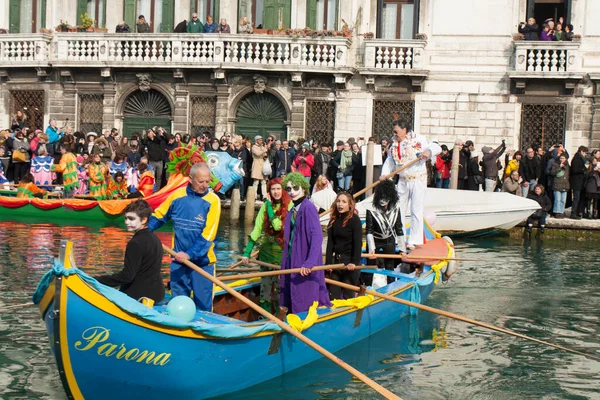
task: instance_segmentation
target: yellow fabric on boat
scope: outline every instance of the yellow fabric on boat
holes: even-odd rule
[[[318,315],[317,310],[318,306],[318,302],[315,301],[309,309],[306,318],[302,320],[295,314],[288,314],[286,320],[289,325],[294,329],[300,332],[312,326],[318,319]]]
[[[374,299],[374,295],[365,295],[349,299],[336,299],[332,300],[333,308],[346,307],[350,307],[358,309],[362,309],[370,304]]]
[[[230,287],[236,287],[245,285],[251,283],[259,282],[261,278],[260,277],[256,277],[256,278],[247,279],[243,279],[237,280],[227,284]]]
[[[317,310],[318,306],[318,302],[314,302],[312,306],[309,309],[306,318],[303,320],[295,314],[287,314],[287,322],[291,327],[300,332],[309,328],[318,320],[318,315]],[[343,307],[349,307],[358,309],[362,309],[372,303],[376,299],[371,295],[365,295],[349,299],[336,299],[332,300],[332,309]]]
[[[448,261],[446,260],[441,260],[440,262],[431,266],[431,268],[435,273],[434,283],[437,285],[438,284],[441,277],[441,270],[448,265]],[[450,243],[446,243],[448,251],[446,257],[450,258],[454,257],[454,250]]]

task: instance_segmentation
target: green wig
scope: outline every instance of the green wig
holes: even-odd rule
[[[307,194],[309,190],[310,186],[303,175],[301,173],[297,172],[293,172],[285,176],[283,180],[282,185],[284,189],[286,188],[288,183],[290,182],[295,186],[297,185],[302,187]]]

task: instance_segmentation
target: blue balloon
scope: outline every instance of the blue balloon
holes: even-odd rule
[[[170,300],[167,306],[167,313],[171,316],[179,318],[184,320],[188,322],[192,321],[196,313],[196,307],[194,301],[190,297],[184,296],[177,296]]]

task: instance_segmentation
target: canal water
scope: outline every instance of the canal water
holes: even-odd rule
[[[585,358],[434,315],[421,312],[336,354],[405,399],[600,399],[600,363]],[[600,356],[600,266],[600,249],[596,243],[541,240],[524,241],[503,236],[492,236],[483,238],[455,240],[458,256],[484,258],[487,262],[462,262],[458,273],[447,285],[436,288],[428,301],[428,305]],[[117,227],[82,227],[0,221],[0,399],[65,399],[42,322],[35,307],[31,306],[7,310],[3,307],[29,302],[40,278],[49,267],[62,239],[74,240],[77,265],[93,276],[121,268],[124,249],[130,235]],[[226,395],[223,399],[366,399],[377,398],[372,391],[327,360],[321,360],[243,392]],[[219,234],[219,264],[224,266],[232,263],[243,247],[248,231],[236,224],[230,225],[224,215]],[[170,232],[158,232],[165,244],[170,241]],[[165,278],[169,266],[165,257]]]

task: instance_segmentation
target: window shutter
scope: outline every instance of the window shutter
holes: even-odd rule
[[[19,33],[20,29],[20,0],[10,0],[9,11],[9,33]]]
[[[218,24],[220,23],[220,0],[212,0],[214,1],[214,5],[213,20],[215,22]]]
[[[173,32],[174,26],[174,0],[162,0],[163,3],[162,8],[162,20],[160,30],[160,32],[167,33]]]
[[[190,5],[190,14],[189,18],[185,18],[187,21],[191,20],[191,16],[193,13],[197,13],[197,4],[198,0],[191,0]]]
[[[317,6],[317,0],[307,0],[307,26],[312,29],[315,30],[317,29],[316,14],[317,14],[316,10]]]
[[[78,0],[77,3],[77,16],[76,20],[78,25],[81,25],[82,23],[81,15],[87,12],[87,0]]]
[[[131,32],[136,32],[135,28],[136,18],[136,0],[125,0],[124,3],[124,21],[130,26]]]

